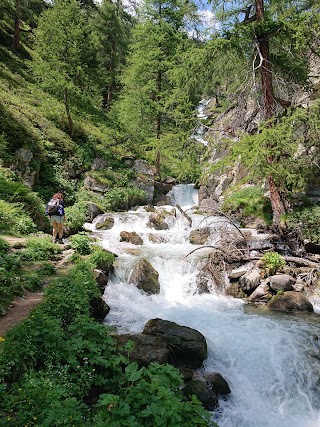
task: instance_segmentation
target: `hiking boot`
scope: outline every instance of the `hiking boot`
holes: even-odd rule
[[[62,241],[62,237],[61,240],[59,237],[57,240],[57,243],[62,244],[64,244],[63,239]]]

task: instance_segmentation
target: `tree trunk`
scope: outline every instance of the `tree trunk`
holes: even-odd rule
[[[258,48],[263,59],[260,69],[261,75],[261,85],[264,109],[264,118],[269,121],[268,126],[271,128],[272,124],[271,120],[274,116],[275,112],[275,102],[273,92],[269,45],[269,40],[268,35],[261,33],[257,35]],[[271,205],[273,213],[273,223],[277,229],[282,230],[286,228],[285,222],[281,218],[286,212],[285,205],[280,190],[271,175],[267,179],[269,188]],[[264,0],[256,0],[256,16],[257,22],[264,20]],[[272,155],[267,158],[267,163],[271,165],[273,161]]]
[[[15,0],[15,20],[14,27],[13,44],[13,48],[17,50],[19,49],[20,41],[20,29],[21,9],[21,0]]]
[[[68,98],[68,91],[69,90],[65,89],[64,94],[64,102],[68,123],[70,135],[72,138],[74,135],[74,126],[70,111],[69,103]]]

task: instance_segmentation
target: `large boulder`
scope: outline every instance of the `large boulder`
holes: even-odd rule
[[[169,359],[169,354],[170,352],[165,342],[161,337],[149,336],[141,334],[132,335],[126,334],[124,335],[116,335],[115,338],[119,347],[124,348],[125,344],[131,341],[133,344],[133,349],[129,353],[129,360],[132,362],[137,362],[141,366],[148,366],[150,362],[156,362],[162,364],[168,363]],[[129,351],[123,351],[126,356]]]
[[[105,193],[108,188],[108,185],[105,184],[100,182],[95,178],[89,175],[87,175],[84,180],[83,183],[84,188],[87,190],[100,193]]]
[[[293,277],[287,274],[277,274],[279,275],[275,275],[268,277],[267,281],[271,289],[275,291],[290,291],[293,289],[293,285],[296,283],[296,279]]]
[[[242,290],[247,294],[251,294],[258,286],[261,279],[261,275],[259,271],[256,269],[254,269],[245,274],[239,279],[239,283],[241,287]]]
[[[87,209],[86,219],[88,222],[92,222],[97,216],[103,214],[103,211],[98,205],[94,204],[96,203],[88,202]]]
[[[205,375],[205,380],[213,392],[214,392],[218,395],[220,395],[224,396],[230,393],[231,393],[231,391],[228,382],[224,379],[222,375],[216,372],[212,372]]]
[[[271,296],[270,290],[269,286],[265,283],[259,285],[248,298],[249,301],[252,302],[264,301],[270,298]]]
[[[269,304],[269,308],[274,311],[291,312],[295,311],[306,312],[313,312],[313,307],[309,300],[305,297],[299,293],[294,291],[289,291],[282,294],[278,294],[273,297]]]
[[[143,243],[143,241],[141,237],[135,232],[121,231],[120,234],[120,242],[127,242],[131,243],[135,245],[142,245]]]
[[[158,294],[160,291],[160,284],[158,278],[159,274],[153,267],[146,259],[142,258],[135,265],[133,269],[130,274],[128,281],[136,285],[140,289],[141,289],[150,295],[153,294]]]
[[[151,166],[144,160],[136,160],[133,165],[133,168],[136,173],[136,178],[133,184],[146,193],[146,203],[152,203],[154,196],[154,189],[155,167]]]
[[[195,395],[205,408],[209,411],[213,411],[219,406],[217,397],[216,395],[205,382],[198,379],[189,381],[182,389],[182,393],[187,400],[191,400],[192,396]]]
[[[151,213],[147,225],[157,230],[167,230],[169,227],[168,223],[166,222],[166,218],[171,214],[166,211],[162,209],[161,209]]]
[[[90,314],[95,320],[99,321],[103,321],[105,317],[106,317],[110,310],[110,308],[101,297],[94,297],[90,302]]]
[[[94,271],[93,271],[95,279],[101,292],[102,295],[108,283],[108,277],[102,270],[98,269],[94,269]]]
[[[114,219],[112,216],[108,215],[105,215],[101,217],[95,225],[97,230],[106,230],[111,229],[114,225],[115,220]]]
[[[191,368],[197,368],[201,367],[203,362],[207,357],[207,344],[204,336],[198,331],[188,327],[179,325],[170,321],[159,319],[152,319],[147,322],[142,333],[146,335],[159,336],[163,338],[167,344],[170,350],[170,357],[171,361],[175,366]]]
[[[190,233],[189,238],[189,240],[191,244],[200,245],[204,245],[206,242],[210,234],[210,230],[208,227],[204,227],[204,228],[192,230]]]

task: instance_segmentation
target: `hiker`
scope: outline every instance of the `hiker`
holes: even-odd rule
[[[63,244],[62,238],[63,236],[63,224],[65,220],[64,204],[63,199],[63,193],[59,192],[54,194],[51,199],[48,203],[46,209],[46,213],[50,218],[50,222],[53,228],[53,243],[59,243]]]

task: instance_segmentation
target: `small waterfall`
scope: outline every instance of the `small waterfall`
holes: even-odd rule
[[[193,184],[189,184],[185,185],[184,184],[181,184],[174,186],[172,190],[168,193],[168,195],[171,199],[173,205],[178,204],[181,206],[188,206],[197,205],[198,203],[198,191],[195,189]]]
[[[206,337],[209,354],[203,370],[219,372],[226,378],[232,391],[230,397],[220,401],[220,407],[213,415],[213,419],[222,427],[320,427],[320,395],[319,388],[320,356],[319,317],[315,316],[297,317],[271,313],[263,315],[247,310],[243,301],[218,294],[197,294],[196,286],[199,264],[205,253],[205,249],[199,250],[187,256],[196,246],[189,243],[190,230],[196,228],[205,220],[203,216],[188,210],[193,222],[192,228],[184,216],[178,212],[170,217],[169,230],[155,230],[147,226],[150,213],[141,208],[139,210],[112,214],[115,219],[114,227],[110,230],[94,232],[102,239],[102,245],[118,255],[115,264],[115,273],[106,289],[105,298],[111,309],[105,321],[117,328],[120,333],[139,333],[150,318],[161,318],[197,329]],[[159,273],[160,294],[149,296],[127,281],[135,260],[143,257],[147,259]],[[172,192],[177,203],[185,207],[196,204],[196,192],[193,186],[175,186]],[[119,235],[122,230],[136,232],[142,237],[144,244],[139,246],[120,241]],[[210,221],[218,229],[223,218],[211,217]],[[87,227],[94,231],[96,227],[92,224]],[[164,207],[170,212],[173,207]],[[209,244],[214,244],[215,235]]]

